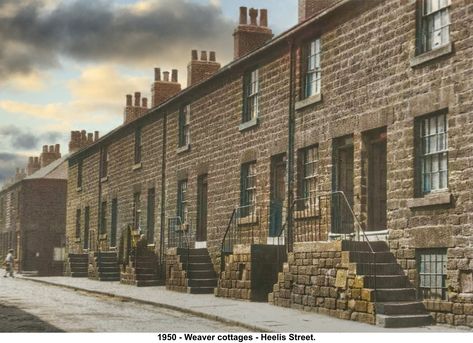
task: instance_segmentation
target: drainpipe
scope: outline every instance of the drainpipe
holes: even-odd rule
[[[96,249],[98,253],[98,259],[100,259],[100,233],[101,217],[101,213],[102,185],[102,180],[101,180],[103,173],[103,167],[102,163],[103,153],[103,148],[102,146],[99,150],[99,174],[98,183],[99,181],[98,188],[98,205],[97,222],[96,243]],[[89,215],[89,231],[90,229],[90,213]],[[89,246],[89,251],[91,247]]]
[[[166,227],[165,223],[166,215],[165,217],[166,189],[166,156],[167,134],[166,136],[167,128],[167,113],[163,113],[163,122],[162,145],[162,162],[161,166],[162,170],[161,175],[161,211],[160,218],[161,216],[160,230],[160,241],[159,262],[161,270],[160,271],[161,276],[165,279],[165,269],[163,272],[163,267],[165,263],[164,259],[165,239],[165,231]]]
[[[294,199],[293,189],[294,175],[294,163],[295,129],[295,92],[296,88],[295,84],[296,66],[296,48],[294,43],[294,39],[291,38],[288,42],[289,46],[290,58],[289,91],[289,104],[288,127],[288,146],[287,169],[287,240],[286,247],[288,252],[292,251],[293,245],[293,214],[291,210]]]

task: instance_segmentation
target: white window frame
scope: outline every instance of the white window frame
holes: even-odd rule
[[[246,104],[243,116],[243,122],[248,122],[253,120],[257,118],[259,113],[259,69],[255,69],[249,72],[246,80],[245,89]]]
[[[421,30],[420,34],[421,46],[421,52],[427,52],[444,46],[450,43],[450,23],[451,25],[449,10],[451,4],[451,0],[422,0],[421,13]]]
[[[307,46],[307,55],[305,63],[306,72],[305,70],[304,93],[304,97],[307,98],[321,93],[321,42],[319,37],[309,43]]]

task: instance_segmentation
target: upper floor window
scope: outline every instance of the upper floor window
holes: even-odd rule
[[[258,117],[259,107],[259,70],[255,69],[250,72],[246,73],[244,77],[244,102],[242,122],[244,123],[255,119]]]
[[[448,124],[446,114],[441,114],[431,115],[420,118],[417,123],[417,149],[418,183],[420,191],[420,196],[435,191],[447,189],[448,185]]]
[[[421,6],[420,23],[420,52],[426,52],[442,46],[448,44],[450,40],[450,23],[449,8],[451,0],[422,0]]]
[[[83,162],[81,159],[78,163],[77,176],[77,188],[81,188],[82,187],[83,171]]]
[[[248,215],[253,212],[253,208],[256,203],[256,161],[243,164],[241,168],[241,176],[240,183],[241,191],[240,200],[240,204],[242,208],[242,215]]]
[[[134,163],[137,164],[141,162],[142,148],[142,135],[141,128],[136,128],[135,133],[135,137],[134,156]]]
[[[108,172],[109,156],[108,147],[103,147],[101,153],[101,162],[100,160],[101,165],[100,167],[101,173],[101,177],[104,178],[108,176]]]
[[[190,142],[190,132],[189,128],[191,111],[190,105],[185,105],[180,109],[179,116],[179,139],[178,146],[181,147],[187,146]]]
[[[320,65],[321,49],[320,39],[315,39],[308,44],[306,48],[305,74],[304,87],[304,96],[309,97],[321,93],[321,69]]]
[[[178,187],[177,208],[177,217],[179,217],[181,221],[181,223],[186,223],[188,218],[187,219],[188,214],[187,201],[187,180],[182,180],[178,182]]]

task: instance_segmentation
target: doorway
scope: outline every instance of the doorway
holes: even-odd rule
[[[334,162],[333,165],[333,191],[342,193],[335,193],[332,198],[332,233],[343,234],[350,234],[354,232],[354,219],[351,210],[353,208],[354,186],[353,178],[354,166],[354,155],[353,136],[339,138],[334,140],[333,155]]]
[[[198,176],[198,192],[197,197],[198,195],[197,204],[197,219],[196,242],[205,242],[207,239],[207,219],[208,197],[208,179],[207,174]]]
[[[386,204],[387,200],[387,139],[386,130],[385,130],[375,132],[368,136],[367,147],[368,151],[368,178],[367,187],[368,223],[367,227],[368,231],[381,231],[386,230],[387,226]]]
[[[271,173],[270,180],[271,178],[270,201],[270,219],[269,236],[274,237],[278,236],[282,228],[283,223],[283,208],[286,192],[286,158],[285,153],[271,157]]]

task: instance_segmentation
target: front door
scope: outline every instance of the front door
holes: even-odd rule
[[[208,191],[208,187],[207,174],[198,177],[198,183],[197,216],[197,222],[196,241],[202,242],[207,240],[207,205],[208,201],[207,197]]]
[[[332,233],[348,234],[354,232],[354,220],[351,211],[353,207],[354,184],[353,181],[354,159],[354,154],[353,141],[352,137],[347,137],[336,140],[334,148],[334,190],[342,193],[334,193],[332,200]]]
[[[285,181],[286,171],[286,161],[285,154],[281,154],[273,157],[271,160],[271,183],[270,220],[269,236],[272,237],[278,236],[282,227],[283,215],[283,207],[286,191],[286,185]]]
[[[386,179],[387,179],[386,157],[387,151],[386,136],[386,132],[381,132],[370,139],[368,149],[368,231],[376,231],[385,230],[387,227],[386,207],[387,195]]]

